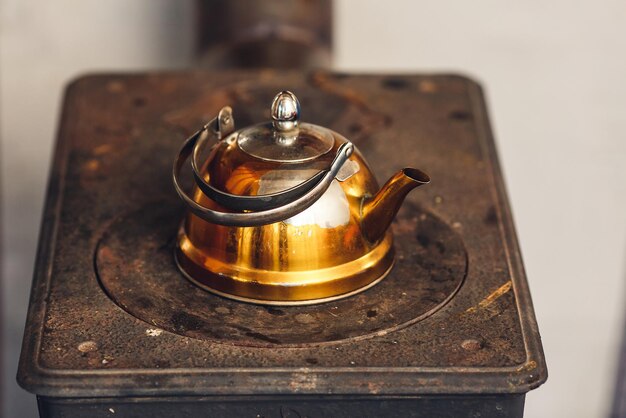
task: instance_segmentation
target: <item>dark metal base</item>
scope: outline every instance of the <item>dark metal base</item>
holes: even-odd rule
[[[508,396],[436,397],[394,397],[379,399],[366,398],[308,397],[276,397],[242,398],[238,397],[140,398],[107,398],[61,399],[38,397],[41,418],[81,417],[100,418],[128,418],[148,415],[152,418],[197,417],[225,418],[230,417],[271,418],[316,418],[321,417],[344,418],[350,417],[369,418],[399,417],[406,418],[518,418],[523,416],[524,402],[525,395],[512,395]]]

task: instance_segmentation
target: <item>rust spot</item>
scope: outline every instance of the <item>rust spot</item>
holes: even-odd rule
[[[133,106],[138,107],[142,107],[146,105],[146,101],[145,98],[139,97],[138,97],[133,100]]]
[[[120,93],[124,91],[125,91],[125,85],[124,83],[120,81],[115,80],[108,83],[107,82],[106,88],[109,92],[114,93]]]
[[[100,156],[108,153],[112,151],[112,149],[113,149],[111,144],[103,144],[94,148],[93,155],[96,156]]]
[[[309,324],[317,321],[316,320],[312,315],[311,315],[307,313],[296,314],[295,319],[296,321],[303,324]]]
[[[476,311],[480,308],[486,308],[494,302],[499,298],[511,290],[512,284],[511,279],[504,284],[486,297],[481,301],[480,301],[478,305],[467,309],[466,312],[471,313]]]
[[[485,224],[490,225],[496,225],[498,221],[498,218],[496,210],[494,206],[490,206],[486,213],[484,220]]]
[[[368,382],[367,387],[368,385],[368,392],[371,394],[378,394],[380,391],[381,385],[373,382]]]
[[[370,112],[370,105],[365,97],[356,90],[335,84],[331,74],[321,71],[311,73],[311,77],[310,79],[313,85],[328,93],[339,96],[350,103],[361,109]]]
[[[404,89],[409,86],[409,84],[407,80],[402,78],[386,78],[381,83],[384,88],[392,90],[400,90]]]
[[[202,95],[186,106],[180,107],[167,113],[163,117],[164,121],[169,124],[183,129],[187,133],[191,132],[197,125],[212,118],[225,103],[231,103],[237,98],[243,101],[242,97],[237,97],[237,91],[236,86],[230,86],[229,88],[221,89]]]
[[[416,219],[414,218],[396,217],[392,223],[392,227],[395,234],[412,234],[416,226]]]
[[[95,159],[91,159],[86,162],[83,167],[85,169],[84,170],[93,172],[98,171],[98,170],[100,167],[100,163],[99,161]]]
[[[469,112],[462,110],[455,110],[449,113],[449,118],[454,120],[461,121],[468,120],[472,118],[472,116]]]
[[[294,374],[290,382],[289,386],[294,392],[298,392],[302,390],[311,390],[317,388],[317,378],[315,375],[301,374]]]
[[[284,316],[285,314],[286,313],[282,310],[277,308],[272,307],[268,307],[267,310],[268,313],[272,315],[279,316]]]
[[[350,75],[346,73],[345,73],[336,72],[332,74],[332,77],[336,80],[343,80],[351,77],[350,76]]]
[[[425,248],[429,247],[431,240],[429,236],[421,233],[416,234],[416,238],[420,245]]]
[[[467,339],[462,342],[461,345],[462,348],[467,351],[476,351],[480,350],[483,346],[482,342],[478,340],[474,339]]]
[[[77,348],[80,352],[84,353],[93,352],[98,350],[98,346],[96,342],[94,341],[85,341],[81,343],[80,343]]]
[[[104,263],[110,263],[119,262],[119,260],[114,253],[110,247],[105,245],[101,245],[98,249],[98,257],[102,259]]]
[[[273,338],[257,332],[255,332],[249,331],[251,332],[246,332],[245,335],[252,338],[267,342],[274,344],[280,344],[281,342],[280,340]]]
[[[181,311],[173,314],[171,318],[171,321],[176,330],[181,332],[190,331],[195,331],[201,329],[203,322],[198,318],[194,316]]]
[[[419,83],[418,87],[421,93],[433,93],[437,91],[437,85],[432,81],[428,80],[424,80]]]
[[[532,360],[529,361],[516,369],[518,370],[516,371],[521,372],[533,370],[537,368],[537,364],[536,361]]]
[[[357,123],[352,123],[354,124],[350,124],[348,128],[348,132],[352,135],[354,135],[362,132],[363,131],[363,127],[361,124]]]
[[[141,296],[137,298],[136,297],[135,301],[137,304],[137,305],[147,309],[150,308],[154,307],[154,304],[152,300],[146,297]]]

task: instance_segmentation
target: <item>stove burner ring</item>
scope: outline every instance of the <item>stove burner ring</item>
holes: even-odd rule
[[[452,299],[462,284],[467,270],[467,254],[461,237],[444,221],[430,213],[421,211],[411,204],[401,210],[393,224],[396,255],[396,263],[386,279],[364,292],[341,300],[306,306],[272,307],[233,301],[210,293],[194,285],[181,275],[174,262],[173,248],[181,211],[178,201],[160,201],[121,217],[112,223],[99,241],[95,255],[95,266],[102,288],[115,303],[131,315],[149,324],[179,335],[233,345],[264,347],[302,347],[341,343],[384,335],[417,323],[433,315]]]

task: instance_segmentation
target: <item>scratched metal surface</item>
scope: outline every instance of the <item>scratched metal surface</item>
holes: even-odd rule
[[[132,396],[248,394],[442,394],[523,393],[543,383],[546,372],[540,340],[480,89],[474,82],[458,76],[349,76],[344,74],[258,71],[197,72],[158,74],[88,76],[75,81],[68,89],[48,196],[18,379],[26,389],[45,396]],[[238,127],[268,119],[267,105],[277,90],[293,89],[301,100],[304,120],[332,128],[351,139],[369,161],[380,182],[403,166],[421,167],[432,176],[432,184],[410,195],[395,228],[401,232],[414,214],[423,213],[436,219],[463,245],[467,255],[467,274],[455,297],[422,320],[366,338],[341,337],[333,344],[282,344],[279,338],[264,344],[231,344],[185,332],[194,326],[184,315],[170,332],[131,315],[115,303],[100,286],[95,269],[96,248],[120,219],[159,201],[174,203],[170,174],[172,160],[183,139],[226,104],[233,106]],[[447,241],[435,235],[417,242],[432,258],[421,262],[437,264]],[[160,239],[157,231],[146,234],[145,241]],[[250,325],[250,338],[264,334]],[[414,278],[410,269],[405,269],[406,281]],[[361,313],[366,320],[370,306]],[[274,326],[281,327],[279,314]]]

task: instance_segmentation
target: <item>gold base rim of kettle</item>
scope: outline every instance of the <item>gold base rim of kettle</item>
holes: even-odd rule
[[[274,271],[247,269],[243,271],[235,266],[219,263],[219,274],[204,267],[206,259],[194,248],[184,244],[185,250],[181,249],[181,242],[187,241],[185,235],[181,233],[175,253],[175,260],[179,269],[188,280],[205,290],[223,297],[243,302],[265,305],[284,306],[310,305],[328,302],[348,297],[369,289],[384,279],[393,267],[395,255],[392,234],[388,232],[384,239],[373,249],[363,256],[350,262],[323,269],[303,271]]]

